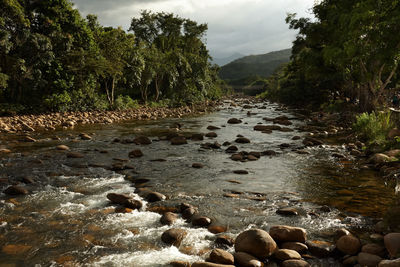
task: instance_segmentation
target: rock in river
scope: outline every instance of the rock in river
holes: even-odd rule
[[[263,267],[264,265],[261,261],[252,255],[245,252],[235,252],[234,255],[235,262],[238,266],[249,267]]]
[[[229,264],[233,265],[234,263],[234,256],[230,253],[221,249],[217,249],[219,248],[212,250],[211,254],[210,252],[209,260],[214,263],[223,264]]]
[[[243,232],[239,234],[235,241],[235,252],[245,252],[250,254],[262,260],[265,259],[273,254],[277,248],[277,246],[275,242],[272,238],[266,231],[259,229],[252,229]]]
[[[338,239],[336,245],[338,249],[338,250],[347,255],[353,255],[357,254],[360,250],[361,246],[360,240],[356,237],[352,235],[345,235]]]
[[[298,242],[305,243],[306,239],[306,233],[305,229],[297,227],[294,227],[282,225],[277,225],[279,226],[275,226],[271,227],[269,233],[273,239],[278,241],[281,242]]]
[[[296,251],[288,249],[279,249],[274,253],[274,257],[279,260],[283,261],[291,259],[301,259],[301,255]]]
[[[187,234],[186,230],[173,228],[164,232],[161,237],[161,240],[165,243],[169,245],[172,245],[176,247],[179,247],[183,239]]]
[[[227,123],[232,124],[239,124],[243,122],[239,119],[235,118],[232,118],[228,120]]]
[[[250,143],[250,140],[248,138],[242,137],[240,137],[236,139],[235,142],[238,143],[244,144],[245,143]]]
[[[391,257],[395,257],[399,252],[400,254],[400,233],[390,233],[384,236],[384,242],[385,246]]]
[[[129,157],[132,158],[136,158],[141,157],[143,156],[143,152],[139,149],[134,149],[136,150],[131,150],[133,151],[129,152]]]
[[[27,195],[29,193],[28,190],[23,187],[17,185],[13,185],[4,190],[4,193],[8,195]]]
[[[150,202],[155,202],[162,201],[166,199],[166,196],[160,193],[156,192],[149,192],[146,196],[146,200]]]
[[[137,145],[148,145],[152,143],[152,142],[148,137],[144,136],[140,136],[136,137],[133,141],[133,143],[135,143]]]
[[[176,136],[178,137],[175,137],[170,140],[172,145],[182,145],[187,144],[187,141],[185,137],[181,136]]]
[[[172,225],[178,218],[178,214],[170,212],[165,212],[167,213],[164,213],[160,219],[161,224],[166,225]]]

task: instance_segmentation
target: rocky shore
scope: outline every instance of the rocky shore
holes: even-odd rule
[[[32,132],[38,130],[54,130],[58,127],[72,127],[78,124],[90,124],[99,123],[108,124],[122,121],[135,120],[153,120],[170,117],[179,117],[191,114],[202,114],[213,110],[217,103],[213,101],[207,101],[196,105],[173,108],[160,107],[154,108],[143,106],[139,108],[119,111],[100,111],[78,112],[54,113],[35,115],[19,115],[7,117],[0,117],[0,132],[4,133],[27,132]]]

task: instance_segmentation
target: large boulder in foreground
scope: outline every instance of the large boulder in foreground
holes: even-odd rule
[[[345,235],[338,239],[337,243],[336,244],[338,250],[347,255],[353,255],[357,254],[360,250],[361,248],[361,244],[360,240],[356,237],[352,235]]]
[[[270,235],[266,231],[259,229],[252,229],[243,232],[239,234],[235,241],[235,252],[245,252],[250,254],[262,260],[267,258],[273,254],[277,250],[277,245]]]
[[[400,256],[400,233],[390,233],[384,236],[384,243],[386,248],[389,253],[390,256],[393,257]]]
[[[279,226],[275,226],[271,227],[269,233],[274,240],[281,242],[299,242],[304,243],[307,239],[307,237],[305,229],[297,227],[294,227],[282,225],[277,225]]]

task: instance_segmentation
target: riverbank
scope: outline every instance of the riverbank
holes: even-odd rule
[[[124,121],[133,120],[154,120],[171,117],[179,118],[186,115],[202,114],[213,111],[219,102],[213,101],[206,101],[201,103],[190,106],[178,107],[179,108],[158,107],[154,108],[143,106],[138,108],[118,111],[100,111],[78,112],[54,113],[35,115],[18,115],[7,117],[0,117],[0,132],[5,133],[28,132],[32,132],[38,130],[54,130],[58,127],[73,127],[79,124],[107,124]]]

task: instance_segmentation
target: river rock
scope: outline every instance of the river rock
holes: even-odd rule
[[[215,241],[215,243],[217,246],[218,247],[230,247],[234,245],[234,239],[231,237],[227,235],[218,235]]]
[[[172,245],[179,248],[180,245],[183,239],[187,234],[187,232],[186,231],[182,229],[173,228],[164,232],[161,237],[161,240],[165,243],[169,245]]]
[[[217,133],[213,132],[210,132],[205,135],[205,136],[210,138],[214,138],[218,136]]]
[[[250,143],[250,140],[248,138],[242,137],[240,137],[236,139],[235,142],[238,143],[244,144],[245,143]]]
[[[186,219],[184,220],[189,220],[197,213],[197,209],[193,207],[189,207],[191,208],[188,208],[183,211],[182,212],[182,218]]]
[[[232,118],[228,120],[227,123],[232,124],[239,124],[243,122],[239,119],[235,118]]]
[[[6,189],[4,191],[5,194],[10,195],[27,195],[29,193],[28,190],[23,187],[17,185],[13,185],[11,186],[10,186]]]
[[[193,163],[192,166],[192,168],[196,168],[199,169],[204,167],[204,165],[200,163]]]
[[[207,217],[203,216],[200,216],[192,218],[192,224],[193,226],[204,227],[208,227],[211,223],[211,219]]]
[[[131,158],[136,158],[141,157],[143,156],[143,152],[139,149],[134,149],[136,150],[132,150],[131,153],[130,151],[128,156]]]
[[[305,243],[307,237],[305,229],[297,227],[294,227],[282,225],[277,225],[279,226],[275,226],[271,227],[269,233],[273,239],[278,241],[281,242],[298,242]]]
[[[137,145],[148,145],[152,143],[152,142],[148,137],[144,136],[140,136],[136,137],[133,141],[133,143],[135,143]]]
[[[230,265],[220,264],[208,262],[196,262],[192,263],[191,267],[235,267],[234,265]]]
[[[138,210],[142,208],[143,205],[141,201],[133,199],[129,199],[123,204],[122,205],[130,209],[138,209]]]
[[[134,199],[130,196],[125,194],[109,193],[108,195],[107,193],[107,198],[113,203],[118,204],[131,209],[139,209],[144,205],[139,201]]]
[[[172,146],[173,145],[182,145],[187,144],[187,141],[185,137],[181,136],[176,136],[178,137],[175,137],[170,140]]]
[[[160,223],[164,225],[172,225],[178,218],[178,214],[170,212],[165,212],[167,213],[164,213],[160,219]]]
[[[283,249],[288,249],[297,251],[299,253],[303,253],[308,250],[308,248],[306,244],[298,242],[286,242],[281,245],[282,250]]]
[[[382,258],[376,255],[371,254],[362,252],[361,251],[358,255],[358,259],[357,260],[360,265],[364,267],[373,267],[378,266],[379,262],[383,259]]]
[[[230,253],[221,249],[216,248],[218,249],[213,249],[211,253],[210,252],[209,261],[210,261],[214,263],[232,265],[234,264],[234,256]]]
[[[399,267],[400,265],[400,257],[399,259],[391,260],[383,260],[379,263],[378,267]]]
[[[91,140],[92,138],[92,137],[85,133],[82,133],[78,136],[83,140]]]
[[[281,208],[276,211],[276,213],[282,215],[293,216],[298,215],[298,212],[296,208],[290,207],[284,207],[286,208]]]
[[[400,255],[397,254],[400,253],[400,233],[390,233],[384,236],[384,243],[387,250],[392,258]]]
[[[218,130],[222,128],[215,126],[212,125],[209,125],[207,128],[208,130],[213,131],[214,130]]]
[[[362,246],[361,252],[367,253],[375,255],[382,257],[386,256],[385,255],[385,247],[382,246],[378,244],[372,243],[368,243],[370,244],[364,244],[366,245]]]
[[[235,252],[234,255],[234,260],[236,265],[243,267],[263,267],[264,265],[262,262],[252,255],[245,252]]]
[[[332,253],[335,248],[335,245],[329,242],[325,241],[314,240],[310,240],[305,242],[307,243],[306,244],[310,253],[320,258],[323,258],[331,256]]]
[[[382,153],[377,153],[373,155],[369,160],[370,163],[377,164],[383,163],[387,162],[391,160],[391,157],[388,156]]]
[[[172,261],[174,262],[170,262],[169,265],[173,267],[189,267],[192,265],[188,262],[182,261]]]
[[[214,234],[218,234],[221,233],[226,232],[228,228],[226,227],[228,226],[216,225],[211,225],[208,227],[208,231]]]
[[[233,145],[231,146],[229,146],[226,150],[227,153],[232,153],[238,151],[238,147]]]
[[[292,260],[287,260],[282,263],[282,267],[310,267],[310,264],[307,262],[303,260],[298,260],[290,259]]]
[[[357,254],[360,250],[361,246],[359,239],[352,235],[345,235],[338,239],[336,245],[338,249],[338,250],[347,255],[353,255]]]
[[[235,241],[235,252],[245,252],[255,256],[261,260],[265,259],[273,254],[277,248],[277,246],[275,242],[272,238],[266,231],[259,229],[252,229],[243,232],[239,234]]]
[[[65,145],[59,145],[55,148],[58,150],[63,150],[61,151],[69,150],[69,147]]]
[[[84,158],[84,155],[82,153],[76,152],[70,152],[67,154],[67,158]]]
[[[348,255],[344,257],[342,263],[346,266],[353,266],[357,264],[358,262],[358,256],[352,256]]]
[[[152,192],[154,191],[150,192],[146,195],[146,200],[149,202],[155,202],[162,201],[166,199],[166,196],[158,192]]]
[[[297,251],[288,249],[279,249],[274,253],[274,257],[279,260],[283,261],[291,259],[301,259],[301,256]]]
[[[260,153],[263,155],[266,156],[275,156],[277,153],[275,151],[271,150],[266,150]]]
[[[255,161],[259,159],[255,156],[250,154],[247,156],[247,159],[250,161]]]
[[[244,175],[248,174],[248,171],[244,170],[234,170],[233,173],[237,174]]]
[[[242,161],[244,159],[242,154],[238,153],[240,154],[233,154],[231,157],[232,160],[235,161]]]
[[[315,138],[310,137],[306,137],[303,141],[303,144],[306,146],[318,146],[323,144],[323,142],[322,141]]]

